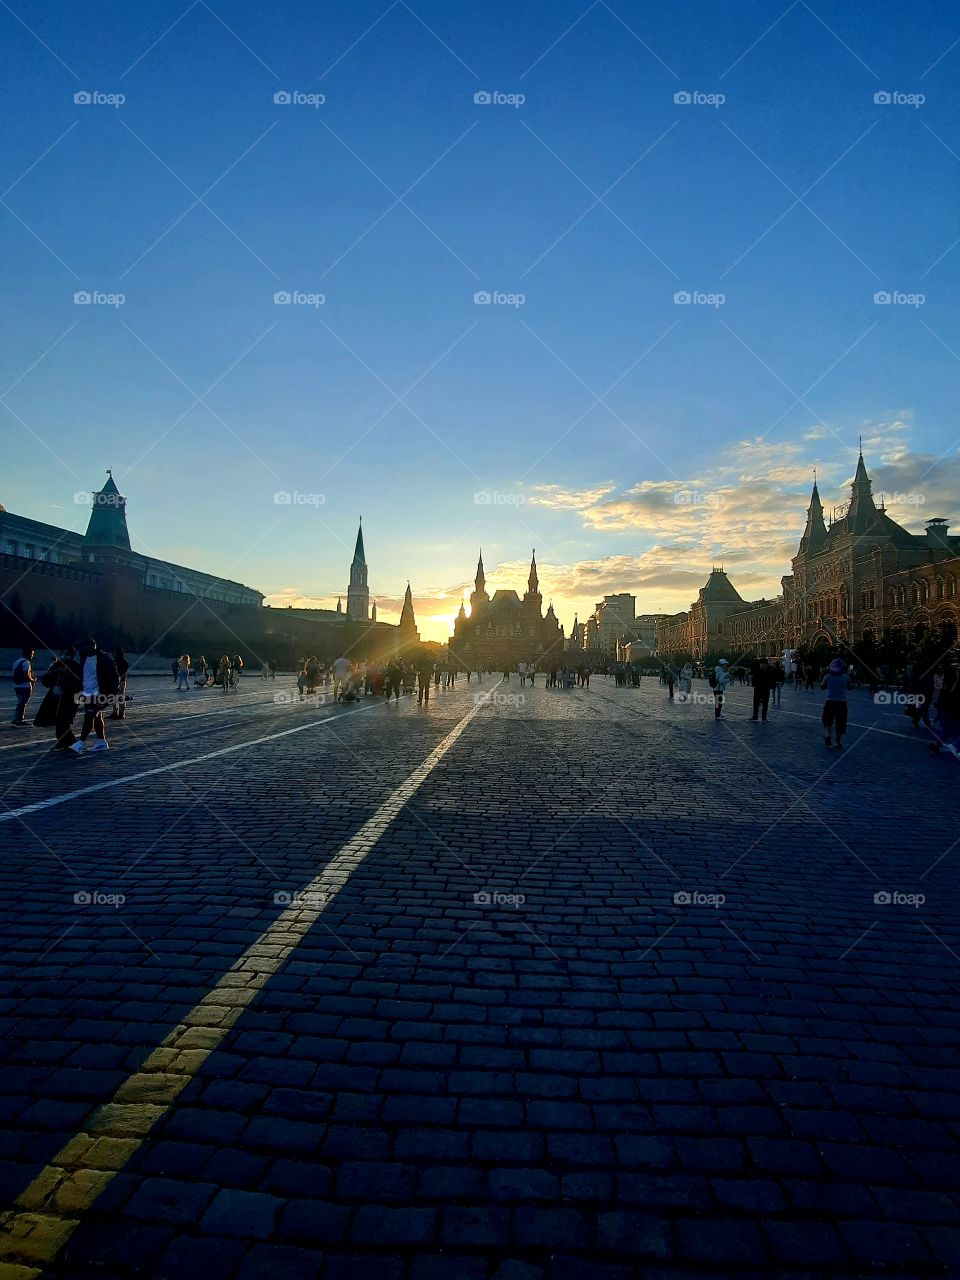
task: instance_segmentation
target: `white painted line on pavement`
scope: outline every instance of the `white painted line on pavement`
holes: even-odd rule
[[[329,715],[322,719],[226,747],[198,756],[143,770],[133,774],[91,785],[12,810],[0,814],[0,823],[59,805],[76,798],[123,785],[148,777],[170,772],[311,729],[335,720],[339,720],[374,708],[364,706],[339,716]]]
[[[467,713],[338,852],[167,1037],[119,1087],[110,1100],[95,1111],[83,1127],[15,1199],[16,1209],[5,1215],[0,1228],[0,1267],[16,1265],[18,1280],[36,1276],[57,1255],[80,1223],[80,1218],[144,1142],[255,997],[284,964],[430,774],[488,702],[486,698]]]

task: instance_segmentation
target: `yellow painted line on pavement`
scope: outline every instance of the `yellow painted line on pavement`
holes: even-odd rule
[[[82,1217],[170,1109],[206,1059],[219,1047],[241,1015],[295,950],[428,776],[484,707],[495,686],[455,726],[303,890],[296,901],[285,910],[111,1097],[92,1114],[83,1129],[73,1137],[13,1202],[16,1207],[0,1217],[0,1280],[32,1280],[59,1253],[76,1229]]]

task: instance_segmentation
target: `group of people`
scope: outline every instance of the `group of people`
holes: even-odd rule
[[[66,646],[55,656],[48,669],[38,678],[34,672],[35,649],[24,646],[20,658],[14,661],[12,674],[16,703],[12,725],[19,728],[27,725],[26,713],[38,681],[45,692],[31,723],[36,727],[54,729],[54,747],[77,756],[83,754],[92,733],[96,739],[88,749],[91,753],[108,751],[105,718],[122,720],[130,697],[126,688],[129,665],[122,648],[116,647],[111,651],[100,649],[94,638],[86,638],[78,645]],[[73,733],[76,717],[82,711],[79,734]]]
[[[223,655],[215,665],[208,665],[207,659],[202,655],[193,662],[189,654],[184,654],[173,660],[171,665],[174,687],[179,691],[189,691],[191,686],[196,689],[211,686],[221,687],[225,693],[231,688],[237,689],[244,670],[244,661],[240,655]],[[276,664],[274,664],[274,678],[276,673]]]

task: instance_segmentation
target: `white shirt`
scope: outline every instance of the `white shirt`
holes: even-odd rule
[[[83,694],[86,696],[98,696],[100,691],[97,676],[97,659],[95,654],[85,659],[83,666]]]
[[[348,679],[351,675],[353,670],[351,662],[343,657],[336,659],[333,665],[333,670],[335,678],[339,680]]]

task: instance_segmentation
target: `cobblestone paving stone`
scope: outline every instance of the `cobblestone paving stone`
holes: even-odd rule
[[[284,898],[307,885],[473,708],[476,684],[437,694],[428,707],[274,705],[274,689],[252,680],[238,697],[176,695],[148,682],[105,758],[53,760],[26,734],[0,756],[3,954],[0,1184],[12,1203],[123,1085],[124,1122],[105,1127],[83,1173],[104,1190],[72,1220],[67,1190],[36,1229],[42,1237],[77,1222],[45,1269],[9,1240],[0,1278],[161,1276],[523,1280],[960,1274],[960,1115],[956,1063],[960,1029],[960,930],[956,910],[956,762],[932,759],[901,715],[856,698],[846,752],[823,751],[817,695],[788,691],[767,726],[746,722],[748,690],[735,689],[719,725],[707,707],[671,705],[655,680],[634,691],[595,677],[589,690],[520,689],[514,676],[467,726],[250,1004],[206,1054],[204,1014],[161,1073],[139,1069],[284,910]],[[6,819],[21,806],[190,759],[197,762]],[[266,736],[270,740],[204,761],[196,758]]]

